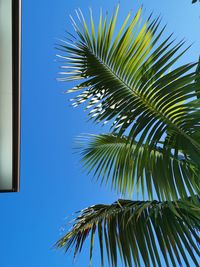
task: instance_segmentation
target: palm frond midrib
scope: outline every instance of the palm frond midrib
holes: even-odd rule
[[[164,122],[171,128],[176,130],[177,131],[188,140],[196,147],[200,150],[200,144],[194,140],[191,136],[178,125],[174,123],[173,119],[171,119],[168,115],[163,112],[163,113],[148,101],[141,93],[136,90],[134,90],[114,71],[112,67],[111,67],[96,53],[92,50],[85,43],[85,48],[93,58],[95,60],[103,67],[108,71],[109,71],[111,75],[123,85],[123,87],[127,88],[130,93],[134,95],[134,97],[138,99],[146,108],[156,116],[159,121],[159,119]]]
[[[128,143],[128,138],[125,138],[125,136],[123,136],[124,140],[122,139],[117,140],[112,140],[108,143],[97,144],[99,145],[95,147],[95,148],[91,146],[90,148],[90,146],[85,149],[86,154],[92,152],[90,151],[95,149],[97,150],[100,148],[113,146],[113,145],[117,147],[122,148],[124,147],[124,145],[131,150],[134,150],[134,147],[138,146],[136,142],[131,143],[133,144]],[[187,163],[190,164],[192,163],[188,160],[184,159],[184,161],[182,159],[182,156],[180,155],[176,155],[176,156],[172,154],[168,155],[167,151],[163,151],[162,148],[155,146],[149,148],[149,153],[157,153],[158,155],[162,155],[166,152],[168,157],[169,155],[169,158],[174,160],[180,162],[182,161],[187,164]],[[139,150],[140,151],[144,151],[142,150],[146,148],[145,144],[141,144]],[[115,138],[116,139],[117,137],[118,136],[110,135],[101,135],[104,136],[110,136]],[[125,142],[122,142],[123,141]]]

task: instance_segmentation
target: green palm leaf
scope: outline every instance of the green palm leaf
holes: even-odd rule
[[[198,66],[197,64],[196,73],[196,81],[195,79],[196,83],[196,90],[198,100],[200,97],[200,58],[199,56]]]
[[[75,106],[88,100],[89,115],[97,122],[104,121],[102,122],[112,121],[112,131],[117,132],[119,136],[128,131],[128,135],[131,140],[138,140],[138,146],[144,142],[152,146],[163,140],[167,134],[168,137],[163,144],[167,147],[175,150],[179,153],[178,147],[180,147],[188,153],[185,143],[189,144],[191,152],[191,157],[200,151],[199,116],[196,112],[197,103],[193,103],[192,99],[199,94],[195,89],[195,83],[196,75],[195,71],[191,71],[196,64],[187,64],[169,71],[186,50],[178,52],[185,42],[182,41],[175,45],[170,36],[160,44],[157,44],[165,28],[159,30],[160,19],[151,20],[151,15],[140,28],[140,22],[142,9],[139,10],[129,24],[130,15],[129,13],[115,37],[114,32],[119,7],[117,7],[116,12],[109,21],[107,16],[104,20],[101,13],[97,32],[95,30],[93,19],[91,14],[91,33],[83,16],[80,10],[78,13],[78,22],[72,19],[74,27],[78,35],[78,39],[75,39],[68,43],[59,46],[63,53],[63,69],[70,70],[61,72],[64,76],[61,80],[65,81],[80,80],[84,80],[68,92],[82,91],[79,95],[75,97]]]
[[[175,202],[141,201],[119,200],[111,205],[97,205],[89,207],[81,211],[79,215],[75,220],[72,229],[57,242],[56,247],[63,248],[67,251],[70,247],[75,247],[74,252],[74,256],[81,251],[82,246],[89,234],[91,235],[90,259],[92,260],[92,252],[95,234],[98,236],[102,261],[101,266],[104,266],[103,260],[104,258],[104,249],[106,248],[108,259],[112,266],[117,266],[117,259],[119,254],[124,266],[132,267],[132,259],[134,262],[135,266],[143,266],[142,263],[146,266],[164,266],[163,261],[167,267],[174,266],[191,266],[190,259],[198,267],[200,254],[198,246],[200,243],[200,239],[198,233],[200,230],[200,210],[199,201],[197,198],[198,205],[189,199],[188,200]],[[162,262],[159,254],[161,252],[163,257]],[[187,255],[184,248],[187,248]]]
[[[160,22],[159,18],[153,20],[151,16],[141,25],[141,8],[132,20],[129,12],[121,27],[115,34],[115,28],[119,5],[111,18],[104,17],[100,11],[99,23],[96,28],[93,18],[92,11],[90,11],[90,22],[86,21],[81,11],[77,10],[77,20],[71,19],[78,37],[70,36],[70,40],[59,45],[63,64],[60,81],[78,81],[77,85],[67,92],[75,93],[73,106],[86,102],[86,109],[89,109],[89,118],[96,122],[111,123],[111,134],[94,136],[81,151],[84,167],[95,174],[100,181],[110,182],[113,187],[122,193],[132,193],[135,186],[142,189],[144,195],[145,187],[151,200],[155,191],[160,201],[141,201],[119,200],[111,205],[96,205],[82,210],[76,219],[72,228],[66,235],[57,242],[57,247],[68,249],[74,246],[74,255],[81,251],[83,245],[89,234],[91,234],[90,257],[92,261],[92,253],[96,234],[98,234],[102,265],[104,261],[104,249],[112,266],[117,266],[117,261],[119,254],[124,266],[132,266],[132,260],[136,266],[141,266],[142,262],[147,266],[163,266],[159,255],[161,251],[166,266],[190,266],[188,254],[195,265],[199,266],[197,258],[200,254],[198,247],[199,243],[200,217],[199,197],[195,196],[199,191],[200,116],[199,112],[200,104],[199,98],[200,92],[198,87],[199,79],[199,65],[193,70],[197,63],[191,63],[178,67],[174,67],[177,61],[186,51],[182,49],[184,42],[175,43],[171,35],[163,41],[159,43],[165,27],[159,30]],[[191,198],[186,198],[190,194]]]
[[[153,192],[156,192],[157,196],[160,200],[184,198],[188,196],[188,194],[193,195],[199,193],[199,170],[191,160],[186,159],[183,155],[177,156],[168,153],[170,152],[159,147],[152,148],[147,145],[141,145],[136,154],[137,143],[131,145],[125,136],[121,137],[111,134],[104,134],[100,135],[88,135],[77,138],[77,143],[84,169],[88,170],[88,173],[92,172],[95,177],[106,183],[110,181],[112,187],[123,194],[129,193],[132,197],[135,187],[137,187],[137,192],[143,191],[143,195],[147,192],[150,199],[156,198]]]

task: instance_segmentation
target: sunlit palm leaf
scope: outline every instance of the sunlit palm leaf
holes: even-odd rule
[[[132,259],[134,262],[135,266],[143,266],[142,264],[149,267],[156,266],[164,267],[163,262],[169,267],[184,266],[191,267],[191,260],[197,266],[199,266],[200,254],[199,248],[200,240],[199,236],[200,226],[200,208],[198,199],[198,206],[188,199],[187,201],[170,202],[146,201],[141,201],[119,200],[111,205],[98,205],[92,206],[81,211],[79,215],[75,220],[73,227],[66,235],[57,242],[56,247],[63,248],[67,251],[70,247],[75,247],[74,252],[74,256],[81,251],[82,246],[89,234],[91,234],[91,242],[90,257],[92,260],[92,250],[94,243],[94,238],[95,234],[98,236],[101,254],[102,265],[103,267],[104,249],[112,266],[117,266],[117,259],[119,254],[124,266],[132,267]],[[163,259],[159,256],[162,252]],[[99,265],[95,261],[95,266]],[[186,247],[187,253],[185,251]]]
[[[138,192],[142,191],[144,195],[146,188],[149,198],[155,198],[155,193],[153,197],[153,192],[156,192],[157,196],[160,200],[172,198],[171,199],[185,198],[188,194],[192,195],[196,193],[200,193],[199,183],[200,175],[199,169],[191,161],[185,159],[183,155],[179,156],[171,155],[168,151],[158,147],[153,148],[143,144],[135,154],[136,144],[130,144],[125,136],[121,137],[111,134],[104,134],[100,135],[87,135],[77,138],[77,144],[80,151],[84,169],[86,169],[89,173],[92,172],[98,179],[107,183],[110,179],[111,186],[122,194],[129,193],[131,196],[136,186]]]
[[[194,192],[199,194],[199,171],[200,135],[199,128],[200,124],[199,101],[200,92],[197,85],[199,77],[198,70],[193,70],[197,63],[172,68],[186,50],[182,51],[183,41],[175,45],[171,35],[159,44],[159,40],[165,28],[159,30],[160,18],[152,20],[151,16],[141,25],[141,8],[130,22],[130,14],[128,14],[117,33],[114,33],[119,5],[111,19],[100,14],[98,27],[95,28],[91,10],[89,24],[84,18],[80,10],[77,11],[77,22],[72,18],[72,23],[79,38],[70,35],[72,40],[62,43],[59,47],[63,54],[59,56],[63,62],[61,80],[66,81],[82,80],[68,92],[79,93],[74,98],[74,107],[86,101],[90,118],[97,122],[111,122],[112,135],[94,136],[88,147],[82,151],[85,167],[94,172],[101,179],[107,182],[110,176],[112,186],[122,193],[131,192],[134,184],[141,185],[141,189],[147,188],[148,195],[152,199],[154,188],[159,199],[183,198],[177,202],[139,201],[131,201],[121,200],[111,205],[96,205],[83,210],[75,220],[73,227],[57,244],[59,248],[64,247],[67,251],[70,247],[75,246],[75,255],[80,251],[87,237],[91,232],[91,244],[90,253],[91,259],[95,233],[98,232],[102,263],[104,258],[103,250],[106,248],[108,259],[113,266],[117,266],[117,258],[119,253],[124,266],[132,266],[132,259],[136,266],[141,266],[143,260],[145,266],[163,266],[159,255],[161,251],[166,266],[191,266],[188,258],[189,254],[195,266],[199,266],[196,256],[200,257],[199,245],[200,216],[199,199],[194,204]],[[192,198],[184,201],[183,199],[187,194],[191,194]]]
[[[117,7],[116,12],[109,21],[107,16],[104,20],[101,14],[97,31],[95,31],[93,19],[91,15],[91,33],[83,16],[81,11],[77,12],[78,18],[78,22],[72,21],[79,38],[73,40],[69,43],[65,43],[59,47],[63,52],[63,69],[68,69],[69,71],[63,71],[64,76],[61,80],[66,81],[79,80],[83,79],[83,81],[68,92],[83,91],[75,99],[75,106],[89,99],[88,108],[91,108],[90,115],[96,122],[105,121],[113,121],[112,130],[120,135],[127,131],[130,138],[138,140],[138,146],[143,143],[154,145],[161,141],[167,134],[168,138],[163,144],[169,148],[171,144],[171,149],[177,149],[176,153],[179,153],[177,143],[182,143],[182,151],[185,147],[184,144],[188,142],[192,154],[200,151],[199,116],[196,112],[196,107],[191,100],[196,96],[195,85],[196,73],[191,71],[197,63],[187,64],[170,71],[174,64],[182,55],[186,51],[178,52],[184,43],[182,41],[175,45],[170,35],[166,40],[158,44],[164,28],[159,31],[160,19],[152,20],[150,16],[141,27],[139,22],[142,10],[140,9],[128,25],[130,15],[129,13],[117,34],[114,36],[114,31],[119,7]]]

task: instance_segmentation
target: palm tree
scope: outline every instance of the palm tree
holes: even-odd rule
[[[77,37],[70,34],[70,39],[59,45],[63,60],[61,81],[80,81],[76,86],[67,92],[75,93],[73,106],[77,106],[86,101],[89,117],[96,123],[110,123],[110,133],[105,134],[81,136],[78,141],[80,154],[82,158],[83,168],[94,175],[102,183],[108,184],[114,190],[131,199],[138,192],[142,192],[143,200],[124,200],[120,199],[110,205],[95,205],[82,210],[74,221],[73,227],[55,244],[59,248],[69,249],[74,246],[74,256],[80,251],[86,239],[90,234],[90,259],[91,261],[95,235],[98,236],[101,258],[101,266],[104,266],[105,250],[109,263],[113,266],[117,266],[119,256],[124,266],[139,266],[143,263],[147,266],[163,266],[163,262],[168,266],[191,266],[191,260],[195,266],[199,266],[200,251],[198,246],[200,242],[199,232],[200,228],[200,182],[200,165],[199,161],[200,149],[200,114],[199,67],[198,63],[190,63],[177,67],[176,62],[189,48],[183,49],[184,40],[176,44],[171,35],[161,41],[165,27],[160,29],[161,18],[152,19],[152,14],[141,26],[141,7],[132,19],[130,12],[115,35],[114,33],[119,7],[118,6],[109,21],[108,14],[104,19],[101,10],[97,29],[95,26],[91,10],[89,27],[81,11],[77,11],[77,22],[71,17]],[[150,200],[144,201],[146,195]]]

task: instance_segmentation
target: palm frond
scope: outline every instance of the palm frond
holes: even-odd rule
[[[92,254],[96,233],[99,239],[102,267],[104,260],[104,249],[107,253],[108,259],[112,266],[116,267],[119,254],[124,266],[132,267],[132,260],[136,266],[141,266],[142,262],[146,266],[163,266],[159,255],[161,251],[166,266],[190,266],[189,255],[194,264],[198,266],[199,249],[200,211],[199,198],[193,194],[199,194],[200,115],[199,111],[200,105],[199,96],[200,92],[197,85],[199,77],[198,70],[193,70],[197,63],[191,63],[178,67],[174,67],[178,59],[185,53],[187,49],[183,50],[184,40],[176,44],[171,35],[163,41],[159,42],[165,28],[160,29],[160,18],[155,19],[151,16],[141,25],[141,8],[132,19],[129,13],[116,34],[115,29],[119,5],[109,20],[108,14],[104,19],[101,11],[97,28],[94,22],[92,12],[90,10],[90,23],[86,21],[81,11],[77,10],[77,20],[70,18],[78,37],[58,45],[63,54],[59,55],[63,62],[61,81],[78,81],[77,85],[67,92],[75,93],[73,106],[76,106],[86,101],[86,109],[89,109],[89,117],[98,123],[110,122],[112,135],[94,136],[88,147],[82,150],[82,154],[85,167],[106,182],[111,178],[111,185],[122,193],[131,192],[135,184],[147,189],[148,195],[152,200],[154,188],[160,201],[141,201],[119,200],[111,205],[96,205],[82,210],[77,217],[71,230],[57,242],[57,247],[68,249],[74,246],[74,255],[81,251],[83,244],[91,233],[90,257],[92,261]],[[184,199],[190,193],[192,198]],[[168,201],[159,202],[164,199]]]
[[[134,262],[135,266],[143,266],[143,264],[148,267],[164,266],[163,261],[167,267],[174,266],[191,266],[191,260],[197,266],[199,266],[200,254],[199,248],[200,240],[199,234],[200,228],[200,204],[198,198],[194,202],[190,199],[174,202],[143,201],[119,200],[111,205],[105,205],[101,204],[89,207],[81,211],[75,221],[72,229],[57,242],[56,247],[63,248],[67,251],[69,248],[74,247],[74,256],[81,251],[83,245],[87,237],[91,234],[90,260],[92,260],[92,250],[94,245],[95,235],[98,236],[102,262],[100,266],[104,266],[104,250],[106,249],[108,259],[111,265],[116,267],[119,254],[124,266],[132,267],[132,259]],[[163,258],[159,257],[161,251]]]
[[[195,86],[196,72],[192,70],[197,63],[186,64],[182,66],[170,70],[187,49],[180,51],[184,43],[184,40],[175,45],[171,35],[158,45],[158,43],[165,27],[159,30],[160,20],[159,18],[153,20],[151,16],[140,26],[142,9],[140,9],[129,23],[130,17],[129,13],[125,19],[118,34],[114,35],[114,31],[119,7],[118,7],[110,20],[100,15],[98,30],[95,28],[92,15],[90,21],[90,28],[87,24],[80,10],[77,12],[78,16],[78,22],[72,19],[73,25],[78,35],[77,39],[70,43],[64,43],[59,46],[63,53],[63,69],[69,69],[69,72],[64,71],[62,81],[83,80],[78,85],[68,91],[71,92],[77,92],[81,91],[79,95],[75,97],[74,101],[75,106],[88,101],[87,108],[91,109],[89,113],[90,117],[96,122],[105,122],[109,121],[113,122],[111,127],[112,131],[118,133],[119,136],[128,131],[129,138],[133,140],[138,140],[138,146],[143,143],[154,145],[163,140],[166,135],[168,135],[167,141],[162,143],[168,147],[173,143],[172,149],[177,148],[177,142],[188,143],[192,150],[191,154],[196,153],[192,151],[200,151],[200,147],[199,116],[196,112],[196,106],[200,107],[200,103],[195,104],[191,100],[200,93],[195,91]]]
[[[150,147],[146,145],[141,145],[137,152],[135,151],[137,147],[136,143],[131,144],[125,136],[121,137],[111,134],[103,134],[99,135],[85,135],[77,138],[77,147],[81,157],[81,161],[84,169],[92,173],[99,180],[106,183],[110,182],[112,188],[125,195],[127,192],[131,197],[136,187],[138,192],[143,191],[143,196],[147,194],[150,199],[156,198],[154,193],[155,191],[159,200],[185,198],[189,195],[200,194],[199,181],[200,180],[198,167],[190,160],[185,158],[183,154],[178,156],[169,153],[169,151],[159,147]]]

